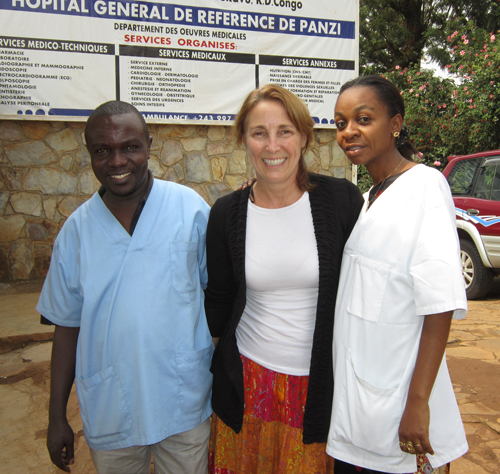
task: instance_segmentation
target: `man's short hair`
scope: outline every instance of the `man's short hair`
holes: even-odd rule
[[[131,104],[123,101],[112,100],[104,103],[97,107],[91,114],[87,120],[84,133],[87,142],[87,130],[91,122],[95,119],[103,117],[108,117],[131,113],[135,114],[140,120],[143,126],[146,140],[149,140],[149,131],[143,115]]]

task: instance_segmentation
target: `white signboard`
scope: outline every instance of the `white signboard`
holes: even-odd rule
[[[358,0],[178,0],[174,3],[164,1],[44,0],[0,0],[0,118],[48,118],[52,120],[84,120],[96,106],[108,100],[119,99],[135,104],[149,122],[200,123],[219,123],[233,120],[245,96],[253,89],[270,82],[282,85],[304,99],[317,123],[324,127],[333,126],[333,110],[339,88],[344,82],[357,76],[358,64]]]

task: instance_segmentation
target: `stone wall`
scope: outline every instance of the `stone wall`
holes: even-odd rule
[[[64,221],[75,209],[89,198],[98,187],[90,165],[90,157],[85,148],[83,134],[84,124],[79,122],[13,121],[0,121],[0,281],[22,280],[44,277],[47,272],[54,240]],[[252,176],[253,172],[244,150],[236,144],[235,136],[231,127],[184,125],[149,125],[153,141],[149,166],[155,177],[184,184],[194,189],[211,205],[221,196],[237,188],[245,177]],[[351,179],[351,165],[335,141],[335,130],[316,130],[316,142],[306,157],[308,168],[314,172]]]

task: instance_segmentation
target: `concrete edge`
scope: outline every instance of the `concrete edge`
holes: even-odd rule
[[[53,340],[53,332],[47,332],[41,333],[28,334],[12,336],[0,337],[0,355],[17,349],[22,348],[32,343],[43,342],[47,342]]]

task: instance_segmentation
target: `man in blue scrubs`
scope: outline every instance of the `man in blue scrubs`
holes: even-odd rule
[[[74,435],[66,417],[66,407],[72,385],[75,380],[85,435],[98,474],[149,474],[152,453],[157,473],[203,474],[207,473],[211,377],[209,370],[213,347],[204,312],[203,291],[207,284],[205,236],[209,207],[195,191],[177,184],[154,179],[148,167],[152,140],[142,115],[128,103],[113,101],[100,105],[87,120],[85,137],[94,173],[102,185],[99,191],[68,218],[55,242],[50,268],[37,307],[44,318],[56,325],[51,362],[51,388],[47,445],[53,464],[67,472],[74,461]]]

